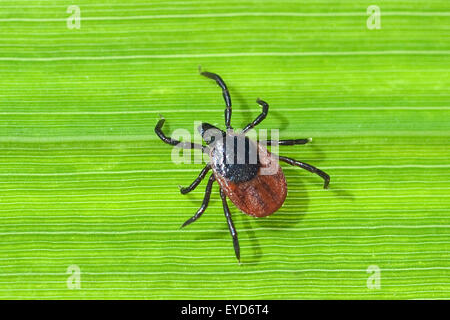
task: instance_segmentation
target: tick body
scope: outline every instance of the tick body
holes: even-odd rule
[[[287,190],[286,181],[282,170],[275,158],[265,147],[251,140],[243,135],[238,135],[227,133],[224,140],[217,142],[210,152],[210,165],[213,171],[215,178],[226,195],[233,203],[237,207],[243,212],[254,217],[264,217],[273,213],[281,207],[287,195]],[[223,141],[233,141],[233,150],[231,152]],[[268,168],[269,166],[274,174],[264,174],[263,170]],[[239,145],[244,145],[241,153],[237,150]],[[257,161],[250,162],[252,156]]]
[[[287,195],[287,187],[286,180],[278,160],[302,168],[318,175],[324,180],[324,188],[328,187],[330,177],[323,171],[309,164],[281,156],[276,156],[266,149],[266,145],[275,144],[289,146],[308,143],[312,139],[297,139],[291,140],[269,141],[265,144],[251,140],[244,134],[264,120],[268,113],[269,105],[260,99],[256,101],[262,108],[262,113],[252,122],[245,127],[242,132],[236,133],[231,126],[231,116],[232,112],[230,95],[224,82],[219,75],[208,72],[200,72],[204,76],[214,80],[222,90],[225,103],[225,118],[226,132],[208,123],[202,123],[198,129],[206,145],[178,141],[164,135],[162,129],[165,119],[160,119],[155,128],[155,132],[163,142],[177,147],[189,149],[199,149],[208,154],[210,158],[209,162],[202,170],[197,178],[187,188],[180,188],[181,193],[185,194],[195,189],[212,169],[212,173],[208,180],[202,205],[193,216],[182,225],[182,228],[197,220],[205,211],[209,202],[213,183],[217,181],[220,187],[220,194],[227,222],[233,241],[236,258],[240,261],[240,251],[237,234],[226,199],[228,197],[236,207],[246,214],[255,217],[264,217],[272,214],[280,208],[284,202]]]

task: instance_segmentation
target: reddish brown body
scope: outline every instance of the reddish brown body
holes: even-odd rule
[[[261,165],[256,176],[252,179],[248,181],[236,183],[230,181],[223,177],[214,169],[214,174],[216,179],[227,196],[234,203],[238,209],[247,214],[256,217],[264,217],[270,215],[279,209],[285,201],[287,194],[287,186],[284,174],[276,159],[265,147],[258,145],[259,157]],[[266,174],[264,170],[268,171],[272,174]]]

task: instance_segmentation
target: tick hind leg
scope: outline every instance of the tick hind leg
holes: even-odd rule
[[[225,83],[222,78],[218,75],[217,74],[205,71],[201,72],[201,68],[199,68],[200,74],[215,81],[222,90],[224,100],[226,105],[225,114],[225,124],[227,129],[232,129],[231,124],[232,105],[230,95],[227,87]]]
[[[203,151],[204,152],[208,152],[209,148],[205,146],[199,144],[188,142],[181,142],[179,141],[166,136],[162,131],[162,128],[165,122],[165,118],[161,118],[156,125],[154,130],[157,135],[162,141],[166,143],[180,148],[187,149],[198,149]]]
[[[291,165],[297,166],[318,175],[324,179],[324,188],[327,189],[330,181],[330,176],[321,170],[313,166],[303,162],[301,162],[291,158],[280,156],[279,155],[279,160],[287,163]]]
[[[244,133],[251,129],[263,121],[266,117],[268,113],[269,105],[264,101],[259,99],[259,98],[255,101],[262,107],[262,111],[260,115],[252,122],[245,127],[242,132]]]
[[[214,175],[211,175],[208,181],[206,188],[204,197],[203,202],[201,206],[195,214],[195,215],[186,221],[181,227],[182,228],[190,224],[200,218],[207,208],[209,203],[212,187],[213,183],[215,179]]]
[[[227,220],[228,227],[230,231],[233,240],[233,244],[236,257],[240,264],[240,250],[237,232],[234,225],[228,205],[227,206],[226,196],[222,189],[220,189],[220,195],[222,199],[223,207],[225,216]]]

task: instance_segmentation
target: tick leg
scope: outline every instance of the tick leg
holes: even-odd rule
[[[162,131],[163,124],[165,123],[165,119],[161,118],[155,127],[155,132],[160,139],[164,142],[168,144],[173,145],[180,148],[187,149],[199,149],[203,151],[204,152],[208,152],[209,148],[205,146],[199,144],[188,142],[181,142],[179,141],[166,136]]]
[[[222,189],[220,189],[220,195],[222,199],[223,207],[225,216],[227,220],[228,227],[230,231],[233,240],[233,244],[236,257],[240,264],[240,250],[237,232],[233,223],[230,211],[228,205],[227,206],[226,196]]]
[[[263,109],[261,113],[254,121],[249,124],[243,129],[243,133],[244,133],[251,129],[263,121],[266,117],[268,113],[269,105],[265,102],[262,100],[259,99],[259,97],[256,101],[262,108]]]
[[[202,170],[197,178],[193,181],[189,187],[184,188],[180,186],[180,191],[182,194],[186,194],[195,189],[200,183],[203,180],[207,173],[211,168],[211,167],[208,163]]]
[[[282,145],[286,146],[297,145],[305,144],[311,142],[311,138],[307,138],[309,139],[302,139],[284,140],[280,140],[278,141],[278,145]],[[266,140],[266,145],[269,146],[277,143],[277,141],[273,141],[269,140],[267,142]]]
[[[186,221],[181,227],[182,228],[190,224],[198,219],[205,211],[209,203],[212,187],[213,183],[215,179],[214,175],[211,175],[208,181],[206,188],[204,197],[203,202],[201,206],[195,214],[195,215]]]
[[[231,122],[232,105],[230,95],[227,87],[225,83],[222,78],[218,75],[217,74],[205,71],[202,72],[200,68],[200,74],[208,78],[215,80],[219,87],[222,89],[223,95],[224,100],[226,105],[225,114],[225,124],[227,129],[232,129],[230,122]]]
[[[318,175],[324,179],[324,187],[325,189],[329,186],[330,179],[329,175],[324,172],[321,170],[313,166],[303,162],[301,162],[291,158],[280,156],[279,155],[279,160],[280,160],[287,163],[291,165],[297,166],[309,171]]]

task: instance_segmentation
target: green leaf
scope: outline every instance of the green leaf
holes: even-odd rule
[[[60,1],[2,1],[0,13],[0,147],[3,155],[0,159],[0,298],[40,298],[257,299],[372,299],[449,298],[450,117],[448,13],[448,1],[311,1],[151,1],[75,1],[81,12],[80,30],[67,28],[68,4]],[[179,226],[196,212],[203,198],[205,182],[188,195],[180,195],[177,185],[188,186],[205,164],[174,164],[171,159],[172,147],[161,142],[152,131],[161,113],[166,119],[164,130],[169,135],[177,129],[186,129],[194,137],[196,120],[224,126],[224,105],[220,90],[214,82],[198,75],[198,66],[223,76],[230,90],[233,106],[233,127],[242,128],[261,112],[255,98],[259,97],[270,104],[269,116],[258,128],[280,130],[280,139],[313,138],[311,144],[280,148],[280,154],[318,166],[331,175],[330,189],[324,191],[320,177],[283,164],[289,190],[285,205],[271,217],[256,219],[242,214],[229,202],[240,239],[242,264],[237,264],[216,184],[207,210],[200,220],[180,231]],[[381,29],[367,29],[367,7],[373,3],[381,9]]]

